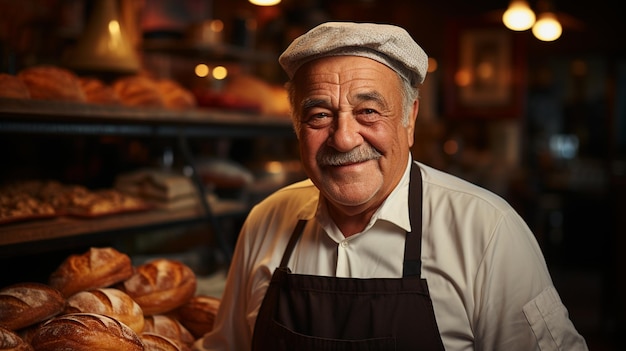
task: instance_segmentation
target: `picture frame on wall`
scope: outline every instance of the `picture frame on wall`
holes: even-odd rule
[[[523,104],[525,92],[525,48],[520,35],[507,29],[501,24],[472,21],[454,21],[448,25],[446,54],[447,62],[444,72],[444,108],[446,116],[450,118],[481,119],[501,119],[520,118],[523,114]]]

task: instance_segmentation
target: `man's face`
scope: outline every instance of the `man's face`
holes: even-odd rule
[[[408,162],[409,150],[413,142],[413,129],[418,106],[416,100],[407,127],[402,124],[403,114],[401,82],[397,74],[387,66],[367,58],[352,56],[337,56],[317,59],[302,66],[297,72],[294,79],[296,98],[295,112],[299,115],[301,126],[299,133],[301,159],[306,172],[332,207],[347,215],[355,215],[376,210],[400,180]]]

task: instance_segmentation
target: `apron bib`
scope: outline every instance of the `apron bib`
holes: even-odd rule
[[[323,350],[444,350],[436,322],[426,280],[420,278],[421,266],[421,216],[422,200],[421,175],[418,165],[412,163],[409,193],[409,206],[412,231],[406,234],[403,273],[403,278],[379,278],[363,279],[293,274],[286,265],[307,221],[300,220],[293,232],[279,267],[275,270],[257,317],[252,342],[252,350],[292,351]]]

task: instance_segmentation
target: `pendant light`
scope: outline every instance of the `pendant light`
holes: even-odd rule
[[[555,14],[553,11],[553,6],[549,0],[543,0],[538,2],[539,15],[537,20],[533,26],[532,31],[536,38],[543,41],[553,41],[559,38],[562,33],[562,27]]]
[[[502,16],[502,20],[506,27],[512,30],[517,31],[523,31],[528,29],[532,27],[536,20],[535,14],[531,8],[526,0],[512,0],[509,5],[509,6]]]
[[[65,59],[67,66],[80,71],[95,71],[108,72],[131,73],[138,71],[140,67],[140,61],[129,34],[121,19],[118,0],[99,0],[94,2],[94,6],[84,32],[78,41],[76,46]]]
[[[255,5],[262,6],[271,6],[279,4],[282,1],[280,0],[249,0],[249,2]]]

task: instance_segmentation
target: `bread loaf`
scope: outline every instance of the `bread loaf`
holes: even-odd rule
[[[150,333],[157,334],[182,343],[190,347],[196,339],[179,321],[172,317],[164,315],[154,315],[152,316],[146,316],[143,333]]]
[[[168,79],[161,79],[156,82],[163,99],[164,105],[166,108],[177,109],[189,109],[197,106],[197,102],[195,96],[191,92],[175,81]]]
[[[17,330],[40,322],[59,314],[63,309],[66,301],[59,291],[47,285],[33,282],[25,282],[23,283],[17,283],[0,289],[0,326],[10,330]]]
[[[164,107],[164,102],[155,80],[146,76],[138,75],[133,75],[120,78],[113,82],[112,86],[115,92],[120,99],[123,105],[135,107]]]
[[[54,351],[63,350],[86,351],[144,351],[144,346],[138,335],[129,327],[115,319],[104,315],[87,313],[77,313],[58,316],[41,325],[36,331],[32,339],[32,347],[38,351]]]
[[[109,288],[100,288],[91,290],[78,292],[67,299],[66,307],[63,312],[64,314],[79,313],[94,313],[106,315],[116,319],[125,324],[139,334],[143,331],[144,325],[144,316],[141,307],[127,294],[119,289]]]
[[[161,335],[152,333],[142,333],[140,337],[144,345],[144,351],[187,351],[189,348],[183,348],[173,340]]]
[[[17,334],[12,331],[5,328],[0,327],[0,351],[34,351],[31,345],[25,341]]]
[[[201,337],[212,330],[214,322],[221,300],[218,298],[206,295],[196,295],[186,303],[178,308],[176,311],[176,319],[191,332],[196,339]]]
[[[59,290],[66,298],[80,291],[111,286],[128,278],[133,275],[133,267],[129,256],[110,247],[102,248],[90,248],[86,253],[73,255],[66,258],[50,276],[49,282],[51,286]]]
[[[19,72],[18,76],[28,87],[31,98],[36,99],[53,100],[86,102],[85,96],[80,85],[79,78],[74,72],[60,67],[49,65],[39,65],[26,68]]]
[[[6,73],[0,73],[0,98],[28,99],[30,98],[30,93],[25,83],[19,78],[17,76]]]
[[[112,87],[108,85],[101,80],[93,77],[80,77],[79,81],[87,102],[96,104],[113,105],[120,105],[121,101],[120,99]]]
[[[146,315],[164,314],[175,309],[190,300],[195,293],[197,283],[195,273],[188,266],[181,262],[174,260],[159,258],[135,267],[135,273],[129,278],[123,282],[122,286],[123,290],[135,300],[139,304]]]

